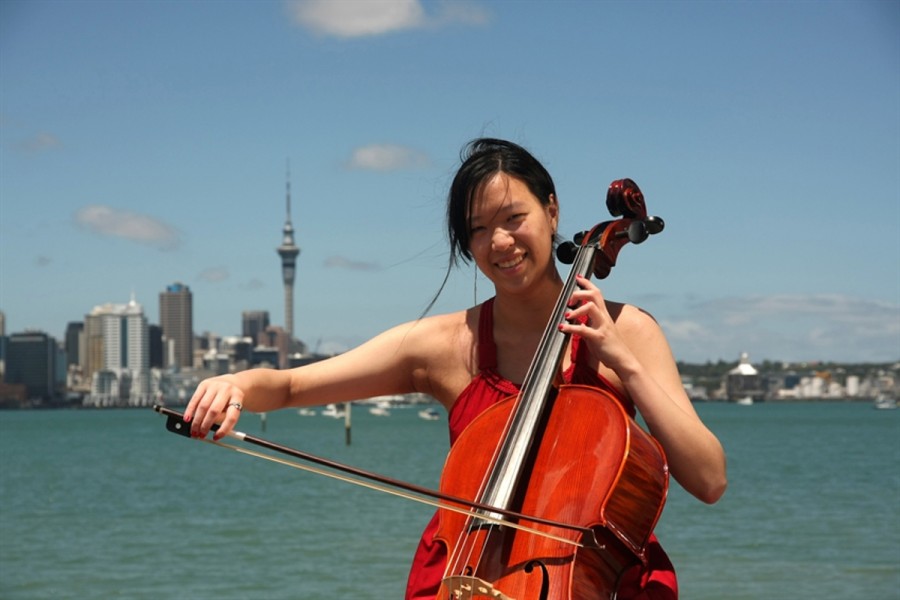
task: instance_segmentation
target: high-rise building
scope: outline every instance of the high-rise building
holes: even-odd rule
[[[67,366],[80,365],[81,361],[82,348],[84,337],[84,326],[83,322],[68,322],[65,333],[65,347],[67,359]]]
[[[164,368],[163,335],[161,326],[153,324],[148,325],[149,347],[149,357],[151,369],[160,369]]]
[[[188,286],[177,282],[168,286],[159,296],[160,318],[160,324],[163,333],[164,363],[167,367],[182,368],[192,368],[194,363],[193,350],[194,338],[192,316],[192,295]]]
[[[61,389],[56,377],[58,356],[56,340],[44,332],[27,332],[14,334],[9,337],[7,350],[5,380],[7,383],[25,385],[26,398],[50,402],[57,400]]]
[[[152,404],[153,396],[149,367],[149,346],[148,325],[141,306],[133,297],[128,304],[107,304],[95,307],[85,318],[85,376],[91,377],[91,392],[86,403],[98,406],[112,406],[121,405],[142,406]]]
[[[294,336],[293,299],[293,291],[295,276],[296,259],[301,250],[294,244],[294,231],[291,221],[290,175],[288,171],[286,187],[286,219],[283,229],[283,240],[277,251],[281,258],[285,301],[285,329],[292,340]]]
[[[251,339],[254,345],[258,344],[260,335],[270,326],[269,315],[268,311],[256,310],[258,311],[242,311],[242,337],[246,337]]]

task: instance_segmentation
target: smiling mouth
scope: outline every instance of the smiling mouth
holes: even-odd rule
[[[496,263],[499,268],[506,269],[512,268],[524,261],[524,256],[517,256],[517,257],[501,262]]]

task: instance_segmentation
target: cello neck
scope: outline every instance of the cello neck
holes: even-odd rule
[[[550,398],[555,379],[563,358],[569,336],[559,331],[558,325],[564,321],[568,301],[575,289],[577,275],[588,277],[593,269],[595,253],[598,249],[597,242],[580,245],[569,275],[559,295],[550,320],[542,336],[536,353],[528,370],[501,444],[497,452],[497,458],[489,475],[482,497],[482,503],[504,509],[509,509],[522,472],[540,427],[541,421]],[[490,514],[493,519],[503,518],[498,514]]]

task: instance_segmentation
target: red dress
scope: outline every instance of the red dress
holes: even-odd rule
[[[470,422],[493,404],[518,393],[519,387],[496,372],[496,346],[493,339],[493,298],[482,304],[479,320],[478,358],[479,372],[461,394],[451,408],[448,417],[451,446]],[[413,560],[405,596],[406,600],[434,599],[444,575],[446,556],[446,546],[433,540],[438,524],[437,512],[425,528]],[[648,566],[638,579],[623,583],[617,595],[622,600],[677,600],[677,582],[674,568],[655,536],[651,535],[648,547]],[[602,388],[611,393],[632,417],[635,413],[633,403],[616,390],[609,382],[589,366],[587,348],[581,345],[579,336],[572,336],[572,364],[562,375],[566,382]]]

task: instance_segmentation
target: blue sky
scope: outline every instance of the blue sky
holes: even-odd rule
[[[242,310],[269,310],[274,324],[284,324],[283,292],[277,247],[285,217],[285,181],[289,161],[298,258],[294,332],[314,349],[337,352],[420,314],[441,284],[448,260],[442,216],[446,192],[464,142],[484,134],[526,144],[554,175],[562,208],[561,232],[568,236],[608,219],[603,202],[610,181],[629,176],[642,187],[649,211],[666,219],[666,230],[643,245],[624,248],[615,271],[601,284],[607,297],[640,305],[659,319],[679,360],[736,360],[742,351],[755,360],[891,361],[900,358],[900,3],[893,1],[820,2],[356,1],[3,1],[0,5],[0,302],[8,333],[34,328],[62,337],[67,322],[80,320],[96,305],[138,299],[153,324],[159,321],[158,294],[176,280],[191,286],[197,333],[239,334]],[[435,310],[457,310],[487,298],[491,285],[464,267],[454,273]]]

